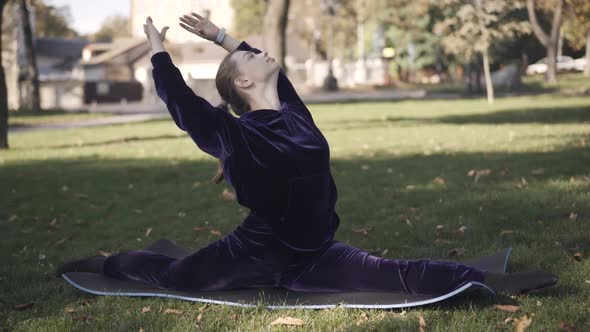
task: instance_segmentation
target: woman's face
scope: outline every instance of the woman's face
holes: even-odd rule
[[[245,87],[255,83],[260,83],[268,81],[280,68],[280,67],[276,60],[268,55],[267,52],[263,52],[256,54],[250,51],[237,51],[232,56],[232,60],[235,61],[241,73],[241,79],[248,81],[241,86]]]

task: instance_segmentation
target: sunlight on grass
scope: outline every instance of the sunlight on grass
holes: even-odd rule
[[[514,329],[505,319],[534,314],[530,330],[558,330],[560,321],[575,325],[581,330],[590,329],[590,174],[590,98],[549,95],[498,99],[491,108],[484,100],[439,100],[318,105],[309,106],[316,122],[330,143],[332,172],[338,187],[337,211],[342,220],[335,239],[393,258],[429,257],[453,260],[483,255],[508,246],[514,247],[508,270],[546,268],[559,274],[560,284],[541,293],[525,296],[488,298],[474,295],[404,312],[352,309],[267,311],[263,307],[248,309],[157,298],[98,297],[83,293],[50,274],[58,263],[103,251],[135,250],[163,236],[194,250],[218,239],[220,235],[192,230],[194,226],[210,225],[224,235],[234,229],[249,210],[221,197],[224,190],[232,190],[225,182],[216,185],[210,181],[217,169],[217,159],[200,151],[190,138],[169,120],[103,127],[12,133],[9,138],[11,149],[0,154],[0,231],[3,235],[0,291],[3,295],[0,325],[21,331],[62,330],[266,330],[277,317],[291,316],[303,319],[305,330],[417,330],[420,315],[426,320],[427,330],[493,331]],[[492,303],[520,305],[521,311],[511,314],[492,308]],[[463,248],[463,257],[449,256],[450,249]],[[29,310],[14,310],[14,306],[36,302]],[[165,314],[167,308],[181,310],[183,314]],[[368,228],[366,235],[354,230]]]

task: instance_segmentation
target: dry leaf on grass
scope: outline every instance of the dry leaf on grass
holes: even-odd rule
[[[434,179],[433,180],[434,183],[441,185],[445,185],[446,181],[443,177],[442,177],[439,176]]]
[[[530,318],[526,315],[523,316],[523,317],[514,320],[515,331],[518,332],[524,332],[530,325],[532,321],[532,317]]]
[[[367,314],[363,312],[360,316],[361,317],[357,320],[356,325],[358,326],[362,324],[364,322],[369,320],[368,316]]]
[[[72,313],[77,311],[78,310],[74,308],[70,308],[68,307],[63,310],[68,313]]]
[[[112,253],[111,252],[99,250],[100,251],[97,251],[98,254],[104,256],[110,256]]]
[[[304,325],[304,321],[298,318],[290,317],[286,316],[288,317],[282,317],[278,318],[274,321],[269,324],[271,325]]]
[[[510,235],[514,233],[513,230],[502,230],[501,233],[501,235]]]
[[[520,310],[520,306],[508,305],[494,305],[493,307],[496,309],[507,312],[509,312],[513,313],[519,310]]]
[[[184,312],[185,311],[174,309],[169,309],[171,308],[164,310],[164,313],[169,314],[183,314]]]
[[[145,235],[146,237],[150,235],[152,230],[152,228],[150,227],[146,229]]]
[[[151,311],[151,307],[149,306],[144,307],[142,309],[142,313],[145,313]]]
[[[465,250],[464,248],[453,248],[448,251],[449,256],[462,256],[464,254]]]
[[[236,197],[235,193],[234,193],[230,191],[226,188],[225,188],[221,195],[224,200],[233,201],[237,198]]]
[[[369,231],[373,229],[372,227],[369,227],[365,228],[353,229],[352,231],[356,233],[361,233],[364,235],[362,236],[367,236],[368,232]]]
[[[211,232],[209,233],[219,236],[223,235],[222,234],[219,230],[213,229],[209,231]]]
[[[193,230],[198,231],[200,231],[211,228],[211,226],[195,226],[194,225]]]
[[[420,315],[419,318],[419,330],[420,332],[424,332],[425,330],[426,324],[424,319],[422,315]]]
[[[32,308],[34,304],[34,302],[31,302],[29,303],[17,305],[14,306],[14,309],[17,310],[21,311],[22,310],[26,310]]]

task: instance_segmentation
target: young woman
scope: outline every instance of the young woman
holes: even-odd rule
[[[188,31],[217,44],[230,51],[221,62],[216,78],[216,88],[225,102],[215,107],[190,89],[163,46],[168,26],[158,31],[148,16],[144,29],[152,48],[153,77],[158,95],[165,103],[176,125],[187,133],[200,149],[220,160],[220,167],[215,182],[225,179],[235,190],[238,203],[252,211],[233,232],[185,257],[179,259],[144,250],[123,252],[107,257],[99,256],[66,264],[58,270],[58,274],[71,271],[95,271],[115,278],[141,281],[164,289],[191,290],[222,290],[252,286],[271,285],[297,291],[334,292],[343,291],[387,291],[437,295],[447,293],[471,281],[483,283],[495,290],[518,293],[551,285],[557,282],[555,275],[544,271],[522,272],[505,275],[492,273],[459,263],[428,260],[406,260],[377,257],[366,251],[332,239],[341,220],[335,211],[337,191],[330,169],[330,152],[328,142],[314,122],[312,115],[275,59],[244,41],[237,41],[199,14],[181,16],[180,25]],[[229,112],[225,104],[229,104],[238,118]]]

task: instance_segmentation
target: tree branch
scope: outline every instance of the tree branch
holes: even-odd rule
[[[529,17],[533,30],[534,33],[542,44],[546,47],[549,42],[549,36],[544,32],[540,26],[535,13],[535,9],[534,0],[527,0],[527,9]]]

